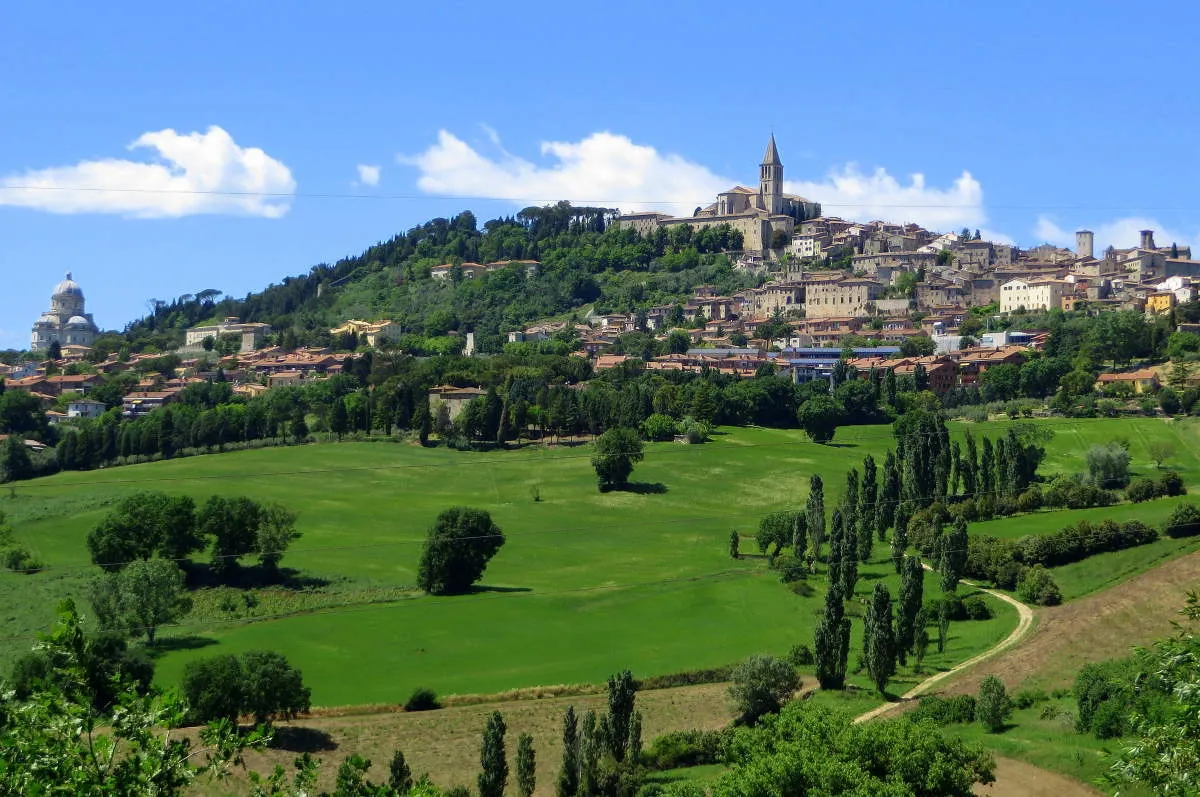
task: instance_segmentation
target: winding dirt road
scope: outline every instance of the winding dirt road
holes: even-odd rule
[[[1034,616],[1029,606],[1002,592],[981,587],[968,581],[961,582],[967,584],[1011,605],[1017,609],[1019,618],[1018,624],[1008,636],[991,648],[945,671],[932,675],[901,696],[900,700],[884,704],[855,718],[856,723],[865,722],[882,716],[915,699],[937,684],[956,675],[973,666],[1014,646],[1025,636],[1032,627]],[[930,565],[925,565],[926,570],[931,570]]]

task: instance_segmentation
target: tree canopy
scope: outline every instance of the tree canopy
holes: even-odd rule
[[[488,563],[505,542],[505,537],[487,511],[461,506],[444,510],[429,530],[418,568],[418,585],[426,592],[437,595],[461,594],[467,592],[482,576]]]

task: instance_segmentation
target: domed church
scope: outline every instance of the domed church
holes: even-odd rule
[[[62,346],[91,346],[98,331],[91,314],[85,313],[85,299],[80,287],[68,272],[64,280],[57,284],[52,295],[50,309],[43,313],[32,327],[31,351],[47,351],[55,341]]]

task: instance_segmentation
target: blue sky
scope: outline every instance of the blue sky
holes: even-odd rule
[[[1200,7],[1190,3],[1024,2],[967,5],[947,2],[752,5],[695,1],[683,7],[668,3],[404,3],[6,4],[0,10],[0,347],[21,346],[63,272],[73,271],[100,326],[116,329],[143,312],[147,301],[215,287],[238,296],[361,249],[429,218],[471,208],[482,220],[536,202],[565,198],[630,208],[658,205],[689,210],[731,182],[753,183],[767,136],[775,131],[790,190],[823,201],[830,215],[919,221],[937,229],[980,228],[1023,245],[1069,240],[1080,225],[1097,230],[1097,244],[1133,245],[1137,228],[1153,226],[1158,242],[1200,243],[1197,80],[1189,42],[1200,28]]]

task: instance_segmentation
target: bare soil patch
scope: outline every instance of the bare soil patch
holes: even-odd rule
[[[1093,788],[1066,776],[1043,769],[1024,762],[1008,758],[996,757],[996,782],[987,786],[977,784],[974,789],[974,793],[983,797],[1090,797],[1103,793]]]

